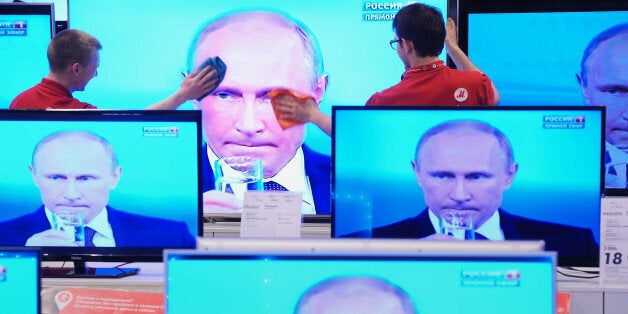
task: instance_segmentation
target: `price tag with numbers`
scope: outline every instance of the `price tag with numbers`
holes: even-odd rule
[[[607,196],[602,198],[601,215],[601,236],[600,259],[600,277],[603,284],[628,284],[628,197],[624,196]]]

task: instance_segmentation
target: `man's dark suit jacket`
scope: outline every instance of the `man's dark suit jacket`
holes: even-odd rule
[[[588,229],[530,219],[510,214],[499,208],[500,224],[506,240],[537,240],[541,239],[545,241],[545,250],[550,251],[558,251],[559,260],[563,260],[569,263],[575,263],[579,266],[598,266],[599,256],[599,247],[593,236],[592,230]],[[374,228],[372,232],[372,238],[423,238],[431,235],[436,232],[429,218],[428,209],[424,209],[419,215],[385,226]],[[360,237],[363,232],[356,232],[346,237]]]
[[[165,247],[178,248],[182,247],[195,248],[195,239],[190,233],[185,223],[181,222],[133,214],[107,207],[108,218],[117,247]],[[42,205],[37,211],[0,223],[0,245],[17,246],[23,246],[29,237],[37,233],[45,231],[51,228]]]
[[[331,172],[331,157],[317,152],[304,145],[301,145],[304,155],[304,161],[305,173],[309,178],[316,210],[316,214],[331,214],[330,208]],[[209,163],[207,155],[207,145],[203,145],[202,158],[203,191],[215,190],[215,178],[212,169],[213,169]]]

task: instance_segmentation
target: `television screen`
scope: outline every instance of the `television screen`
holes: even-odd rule
[[[395,37],[391,24],[395,13],[408,2],[310,0],[302,1],[272,0],[252,0],[218,1],[190,0],[183,2],[175,0],[153,0],[150,4],[140,1],[110,0],[69,0],[71,27],[83,30],[97,37],[103,45],[98,76],[91,81],[84,92],[75,93],[75,97],[102,108],[127,109],[139,109],[166,97],[175,91],[181,81],[181,72],[186,72],[188,51],[194,36],[207,21],[227,11],[260,8],[280,11],[288,14],[308,27],[317,39],[322,57],[325,73],[330,77],[321,106],[322,111],[331,114],[331,105],[363,105],[372,94],[398,83],[404,70],[403,64],[388,42]],[[324,153],[330,153],[330,138],[314,126],[309,126],[306,142],[311,148]],[[447,0],[429,0],[424,2],[440,8],[444,15],[448,12]],[[264,58],[254,46],[249,48],[250,58]],[[237,64],[227,64],[227,77],[231,66],[237,68]],[[188,103],[181,108],[191,108],[192,104]]]
[[[0,108],[8,108],[13,98],[23,91],[38,83],[47,74],[48,66],[46,55],[47,47],[54,32],[54,17],[51,4],[9,3],[0,3],[0,53],[0,73],[4,73],[0,77]]]
[[[105,110],[71,111],[6,111],[0,111],[0,128],[6,131],[0,137],[0,143],[12,152],[2,156],[3,166],[0,170],[0,206],[4,209],[0,214],[0,245],[16,247],[31,246],[41,248],[44,260],[51,261],[160,261],[163,248],[194,248],[196,236],[202,236],[200,189],[200,111],[109,111]]]
[[[35,314],[40,312],[41,299],[40,298],[40,258],[39,251],[32,249],[21,249],[5,247],[0,247],[0,298],[3,302],[2,307],[4,312],[11,313],[30,313]]]
[[[468,55],[475,64],[489,75],[500,92],[502,105],[569,105],[607,105],[606,137],[608,150],[606,181],[605,186],[609,189],[627,189],[626,169],[628,138],[624,135],[628,129],[623,122],[622,115],[626,107],[627,74],[624,66],[618,65],[628,63],[625,52],[628,48],[628,2],[608,1],[500,1],[485,0],[481,1],[467,1],[461,4],[459,13],[461,46],[468,47]],[[607,30],[620,24],[624,25],[623,30],[613,36],[604,43],[585,53],[586,48],[593,39]],[[586,73],[582,71],[581,62],[585,54],[588,65]],[[581,82],[576,75],[585,76]]]
[[[600,201],[602,185],[603,132],[605,111],[603,107],[532,106],[528,107],[509,106],[486,108],[406,107],[378,108],[335,106],[333,114],[332,237],[375,237],[424,238],[443,233],[439,219],[454,211],[470,213],[475,222],[476,239],[484,236],[492,240],[521,240],[544,239],[548,250],[558,251],[558,261],[561,266],[597,265],[599,250]],[[430,132],[418,155],[417,145],[423,133],[440,124],[444,124]],[[492,136],[494,129],[501,131],[502,137]]]
[[[555,254],[547,252],[460,253],[455,251],[434,253],[421,252],[393,254],[358,251],[354,249],[337,252],[305,252],[283,251],[267,253],[256,250],[197,251],[185,250],[166,250],[164,258],[166,269],[166,309],[168,313],[191,313],[201,305],[189,300],[201,300],[208,295],[218,295],[211,303],[212,310],[222,313],[339,313],[393,313],[502,313],[506,307],[510,313],[555,313]],[[478,307],[477,298],[489,300]],[[455,302],[450,301],[455,295]]]

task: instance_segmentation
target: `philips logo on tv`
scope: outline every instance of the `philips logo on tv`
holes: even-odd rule
[[[362,21],[392,21],[398,10],[402,8],[407,5],[418,2],[419,1],[407,1],[403,2],[363,2],[362,7]]]
[[[585,116],[580,115],[578,116],[550,116],[548,115],[543,117],[543,128],[548,129],[581,129],[585,128]]]
[[[0,21],[0,36],[27,36],[27,22],[23,20],[19,20],[17,21]]]
[[[179,133],[179,128],[175,126],[165,127],[153,127],[145,126],[142,130],[144,138],[145,137],[161,137],[159,138],[168,137],[178,137]]]

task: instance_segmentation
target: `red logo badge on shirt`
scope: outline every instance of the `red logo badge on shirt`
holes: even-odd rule
[[[468,91],[464,88],[458,88],[454,93],[454,98],[459,102],[464,102],[468,97]]]

